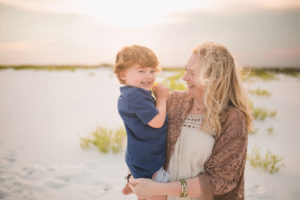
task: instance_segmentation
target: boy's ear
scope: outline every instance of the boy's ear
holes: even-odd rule
[[[125,73],[126,72],[120,72],[119,75],[120,79],[124,81],[126,80]]]

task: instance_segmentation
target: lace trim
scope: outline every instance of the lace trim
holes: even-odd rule
[[[188,114],[183,124],[183,127],[186,128],[195,129],[199,129],[201,126],[202,121],[204,116],[203,115],[189,114]]]

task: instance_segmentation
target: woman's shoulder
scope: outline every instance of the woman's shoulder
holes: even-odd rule
[[[170,102],[176,101],[180,101],[188,98],[187,92],[185,91],[174,91],[170,93],[168,100]]]
[[[229,106],[225,111],[224,122],[229,121],[229,122],[235,120],[246,120],[245,116],[241,110],[232,106]]]
[[[167,101],[167,108],[168,114],[176,113],[177,112],[181,112],[186,109],[186,108],[189,104],[189,99],[190,101],[189,95],[188,97],[187,92],[183,91],[173,91],[169,96],[168,100]]]
[[[229,129],[232,131],[228,131],[232,133],[247,134],[246,122],[246,118],[244,114],[240,109],[231,106],[226,109],[222,122],[223,129],[227,130]]]
[[[174,97],[172,98],[177,97],[182,97],[186,96],[187,92],[185,91],[183,91],[175,90],[171,92],[170,97]]]
[[[188,101],[189,98],[186,91],[174,91],[172,92],[171,92],[167,101],[167,104],[170,106],[176,104],[180,103],[178,104],[180,104],[185,101]]]

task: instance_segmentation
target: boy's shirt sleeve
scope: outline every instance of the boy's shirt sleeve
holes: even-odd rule
[[[155,102],[150,93],[147,94],[146,92],[137,91],[129,97],[128,106],[129,111],[135,113],[138,119],[145,125],[149,122],[159,113],[156,107],[155,106]]]

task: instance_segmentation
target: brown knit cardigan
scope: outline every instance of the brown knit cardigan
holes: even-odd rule
[[[215,140],[214,146],[210,157],[204,165],[204,172],[202,172],[198,175],[200,183],[201,196],[201,200],[244,200],[244,176],[247,147],[248,131],[247,133],[246,121],[245,117],[241,111],[233,107],[229,107],[225,119],[222,123],[222,133]],[[174,150],[177,139],[180,134],[183,123],[192,105],[192,99],[184,92],[180,92],[176,91],[171,94],[167,102],[168,124],[167,151],[167,158],[164,166],[166,170],[169,165],[171,155]]]

